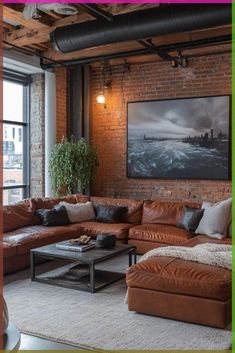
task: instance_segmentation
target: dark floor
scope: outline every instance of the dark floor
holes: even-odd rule
[[[72,345],[63,344],[45,339],[34,336],[23,334],[21,334],[21,342],[19,350],[79,350],[79,348],[78,347],[70,346]]]

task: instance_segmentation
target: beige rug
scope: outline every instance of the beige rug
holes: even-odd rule
[[[9,307],[10,319],[23,333],[28,333],[78,346],[99,349],[108,349],[189,350],[218,350],[229,349],[231,342],[231,333],[229,329],[223,330],[171,320],[129,312],[124,300],[126,287],[124,279],[111,285],[102,291],[94,294],[37,283],[29,281],[29,271],[23,271],[15,275],[6,276],[5,297]],[[116,268],[117,263],[110,263],[109,267]],[[48,267],[48,263],[40,266],[40,269]],[[122,261],[122,267],[117,266],[124,269],[126,265]]]

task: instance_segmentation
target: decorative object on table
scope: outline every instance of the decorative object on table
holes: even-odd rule
[[[69,242],[73,245],[85,245],[89,243],[91,239],[91,237],[86,235],[82,235],[78,238],[69,240]]]
[[[183,179],[203,179],[226,180],[231,178],[230,127],[231,116],[230,107],[230,95],[205,97],[161,100],[128,103],[128,137],[127,160],[127,176],[133,178]]]
[[[116,242],[116,236],[112,234],[98,234],[96,240],[95,246],[98,248],[110,248],[114,246],[115,246]]]
[[[73,137],[69,140],[63,137],[62,141],[54,146],[51,155],[50,163],[49,167],[52,184],[54,191],[57,196],[61,196],[73,193],[74,192],[83,192],[86,186],[88,185],[92,178],[98,165],[98,157],[95,148],[86,142],[84,138],[77,140]]]
[[[189,207],[185,206],[187,207],[184,207],[184,211],[180,220],[178,224],[177,223],[177,227],[188,230],[189,232],[193,232],[193,234],[196,230],[202,217],[203,217],[204,209],[201,209]]]
[[[95,242],[91,242],[86,244],[81,244],[75,243],[73,244],[69,241],[64,241],[56,244],[56,248],[62,250],[74,251],[81,252],[86,251],[90,249],[95,248]]]
[[[127,207],[123,207],[110,205],[99,205],[95,207],[96,215],[96,221],[104,223],[124,223],[127,215],[128,210]]]
[[[70,219],[69,221],[68,215],[66,209],[66,207],[62,205],[57,205],[57,206],[51,209],[38,209],[36,212],[36,213],[40,218],[44,226],[59,226],[71,224]]]
[[[59,202],[60,207],[62,204],[66,209],[70,222],[73,223],[83,222],[96,219],[95,218],[95,214],[92,202],[88,201],[84,203],[78,203],[74,204],[68,203],[64,201]]]
[[[227,237],[228,233],[228,227],[231,220],[232,198],[215,203],[205,202],[204,201],[201,207],[205,210],[202,218],[196,230],[196,234],[202,234],[207,235],[214,238],[221,239]]]

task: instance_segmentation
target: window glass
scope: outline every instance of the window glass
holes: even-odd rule
[[[29,130],[27,113],[28,109],[28,96],[27,92],[28,88],[22,84],[11,82],[4,80],[3,83],[3,190],[3,200],[4,204],[9,204],[20,201],[25,197],[28,197],[29,188],[27,184],[28,180],[28,143],[26,138]]]
[[[17,188],[15,189],[11,189],[3,190],[3,205],[13,204],[13,203],[21,201],[23,198],[23,189],[21,188]]]
[[[23,85],[18,84],[6,81],[4,81],[3,84],[3,116],[4,120],[23,122]]]
[[[3,186],[11,186],[15,184],[22,185],[23,183],[23,144],[15,134],[7,133],[7,136],[11,136],[7,139],[3,139]],[[4,136],[6,135],[5,132],[11,131],[19,132],[20,129],[22,134],[23,127],[15,127],[11,124],[3,124]]]

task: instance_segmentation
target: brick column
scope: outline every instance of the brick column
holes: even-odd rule
[[[44,74],[33,74],[32,77],[32,81],[30,89],[30,143],[30,197],[40,196],[44,195],[44,145],[45,131],[44,127],[45,113],[45,85]]]

